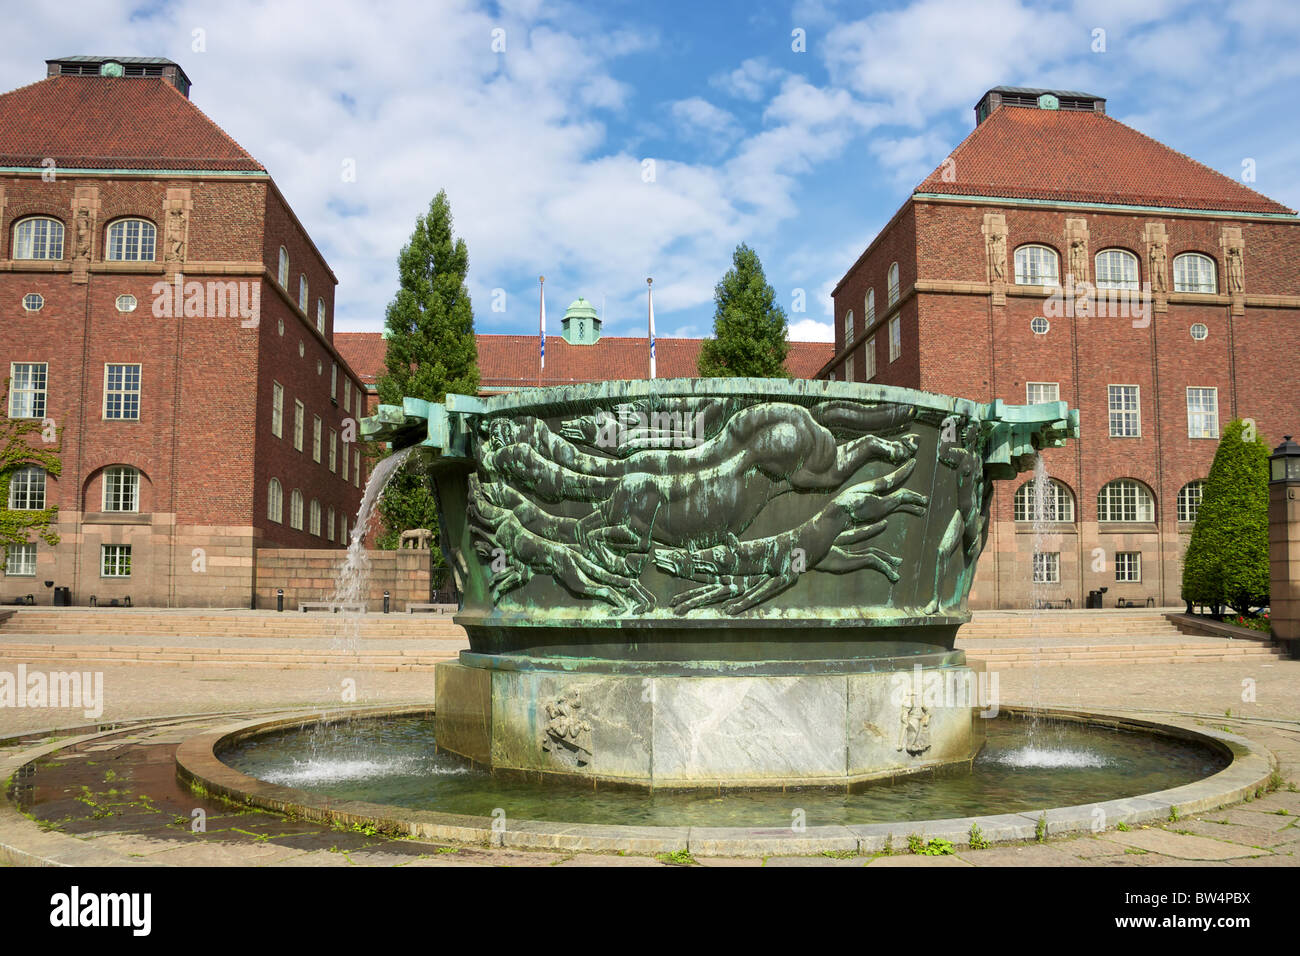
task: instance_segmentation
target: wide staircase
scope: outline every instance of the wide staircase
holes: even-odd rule
[[[957,647],[966,651],[968,659],[981,661],[991,668],[1103,664],[1215,662],[1278,659],[1283,656],[1261,631],[1258,637],[1226,638],[1183,633],[1164,616],[1181,609],[1167,608],[1048,611],[973,611],[971,622],[961,627],[957,636]]]
[[[454,658],[468,646],[464,631],[445,614],[352,614],[182,609],[83,609],[19,608],[0,623],[0,661],[64,661],[204,666],[304,668],[342,665],[392,671],[422,669]],[[1243,661],[1282,657],[1262,633],[1257,640],[1183,634],[1163,616],[1174,608],[1161,609],[1046,611],[978,611],[958,632],[957,645],[969,658],[996,669],[1041,666]]]
[[[290,669],[342,665],[367,669],[398,671],[425,668],[454,657],[467,645],[464,632],[446,613],[366,614],[164,609],[76,609],[18,608],[0,627],[0,661],[75,661],[90,664],[117,663],[286,668]]]

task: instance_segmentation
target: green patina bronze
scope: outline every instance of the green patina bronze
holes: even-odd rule
[[[990,483],[1032,468],[1034,453],[1077,435],[1078,415],[1061,402],[1027,406],[979,403],[894,387],[813,381],[674,379],[527,389],[488,398],[449,395],[443,404],[406,398],[402,406],[383,406],[360,426],[364,438],[418,447],[440,500],[442,545],[464,598],[459,620],[468,630],[473,652],[623,660],[844,660],[951,648],[956,628],[967,619],[966,600],[986,531]]]

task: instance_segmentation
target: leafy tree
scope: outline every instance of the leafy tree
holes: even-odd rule
[[[50,546],[58,545],[60,536],[50,528],[58,512],[57,505],[40,510],[12,510],[8,509],[10,485],[15,471],[32,466],[43,468],[48,474],[57,476],[61,471],[62,429],[54,426],[50,420],[13,418],[0,418],[0,570],[4,569],[8,545],[27,543],[32,531]],[[4,408],[8,408],[8,379],[0,396]],[[33,444],[29,437],[40,433],[44,448]]]
[[[699,353],[698,372],[703,377],[732,377],[791,378],[784,362],[788,353],[787,324],[785,312],[775,301],[775,291],[767,282],[758,255],[743,242],[734,252],[732,266],[715,288],[715,311],[714,338],[705,340]]]
[[[1227,424],[1210,470],[1183,565],[1182,594],[1184,601],[1213,607],[1217,616],[1225,604],[1244,617],[1268,603],[1270,583],[1268,548],[1268,443],[1241,419]]]
[[[468,256],[465,240],[453,237],[451,209],[444,189],[433,200],[426,215],[419,216],[414,230],[398,259],[400,286],[386,313],[386,366],[376,385],[381,403],[400,405],[404,395],[441,403],[449,392],[472,395],[478,391],[479,378],[472,306],[466,283]],[[419,469],[407,466],[394,475],[377,505],[384,528],[378,540],[380,548],[396,548],[403,530],[426,527],[438,533],[435,496],[426,476]],[[374,457],[384,457],[388,452],[375,450]]]

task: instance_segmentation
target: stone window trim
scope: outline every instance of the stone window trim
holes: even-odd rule
[[[60,218],[45,214],[23,216],[12,224],[11,233],[10,259],[25,261],[59,261],[64,259],[66,228],[65,224]],[[58,255],[52,254],[56,245]]]
[[[1173,292],[1190,295],[1217,296],[1219,292],[1218,280],[1219,264],[1216,258],[1205,252],[1198,250],[1187,250],[1172,256]],[[1189,273],[1195,265],[1198,279],[1208,275],[1208,282],[1191,282],[1192,277]],[[1195,288],[1188,288],[1189,284],[1195,284]]]
[[[1040,242],[1028,242],[1016,247],[1013,256],[1013,277],[1015,285],[1049,288],[1054,288],[1060,286],[1060,254],[1053,246]],[[1045,268],[1032,268],[1041,263]],[[1046,279],[1051,281],[1036,281],[1040,279]],[[1046,267],[1050,262],[1050,268]]]
[[[124,216],[111,221],[105,226],[103,253],[104,261],[148,262],[157,262],[157,225],[149,219],[139,216]]]

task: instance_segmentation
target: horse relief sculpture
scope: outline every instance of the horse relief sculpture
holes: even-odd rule
[[[900,404],[829,401],[808,406],[786,402],[759,402],[743,406],[708,400],[665,403],[650,413],[627,404],[565,419],[555,428],[531,416],[500,417],[481,422],[480,469],[469,478],[468,513],[476,554],[492,568],[491,593],[498,604],[538,574],[548,574],[574,595],[603,603],[626,615],[654,610],[658,601],[641,579],[650,567],[680,581],[670,603],[674,615],[717,604],[730,616],[750,610],[793,586],[806,570],[842,574],[866,568],[896,582],[902,557],[865,544],[903,516],[925,517],[929,496],[905,487],[916,466],[918,435],[905,432],[916,410]],[[826,502],[809,517],[771,533],[745,538],[746,533],[780,495],[820,492]],[[862,469],[878,464],[891,470],[867,480],[855,481]]]

